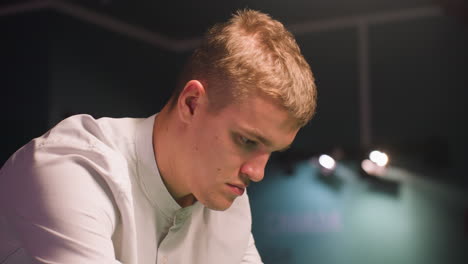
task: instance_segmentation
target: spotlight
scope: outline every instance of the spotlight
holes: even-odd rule
[[[331,156],[324,154],[323,154],[318,157],[319,158],[315,157],[310,160],[312,164],[319,168],[320,172],[323,176],[327,176],[332,174],[335,170],[336,166],[336,162]]]
[[[316,178],[318,181],[334,191],[338,191],[343,185],[343,181],[340,176],[336,173],[336,169],[338,165],[339,157],[335,152],[329,155],[322,154],[315,156],[310,159],[311,164],[317,169],[316,172],[317,177]]]
[[[320,159],[318,161],[320,165],[326,169],[331,170],[332,170],[336,167],[336,163],[334,159],[328,155],[324,154],[323,154],[318,158]]]
[[[371,152],[369,156],[370,161],[371,161],[378,165],[379,166],[383,167],[384,166],[388,163],[388,155],[380,151],[376,150],[375,150]]]
[[[371,151],[369,155],[369,159],[366,159],[362,161],[361,166],[362,170],[369,175],[379,176],[383,176],[386,172],[386,166],[388,163],[389,159],[387,154],[378,150],[373,150],[375,151]]]

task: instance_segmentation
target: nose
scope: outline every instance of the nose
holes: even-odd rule
[[[242,165],[240,170],[241,174],[245,175],[252,181],[257,182],[261,181],[264,177],[264,171],[267,163],[270,156],[270,154],[264,153],[266,154],[257,155],[253,157],[247,161]]]

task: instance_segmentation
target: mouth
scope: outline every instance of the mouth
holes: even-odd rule
[[[232,184],[227,184],[227,185],[229,188],[235,195],[240,196],[244,193],[245,189],[245,186],[236,185]]]

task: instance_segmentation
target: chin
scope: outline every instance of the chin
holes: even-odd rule
[[[220,211],[224,211],[230,208],[233,202],[234,201],[229,201],[226,200],[222,201],[210,201],[205,203],[201,203],[206,207],[212,210]]]

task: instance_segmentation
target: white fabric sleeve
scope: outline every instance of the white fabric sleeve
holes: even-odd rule
[[[13,155],[0,172],[0,196],[2,213],[13,228],[23,248],[35,263],[87,263],[91,264],[112,263],[121,263],[116,260],[112,237],[118,218],[117,210],[110,191],[105,183],[93,167],[88,155],[82,153],[68,154],[59,148],[50,150],[38,149],[31,142]]]
[[[250,236],[247,249],[242,260],[241,264],[263,264],[263,263],[257,249],[255,245],[254,239],[252,234],[250,234]]]

